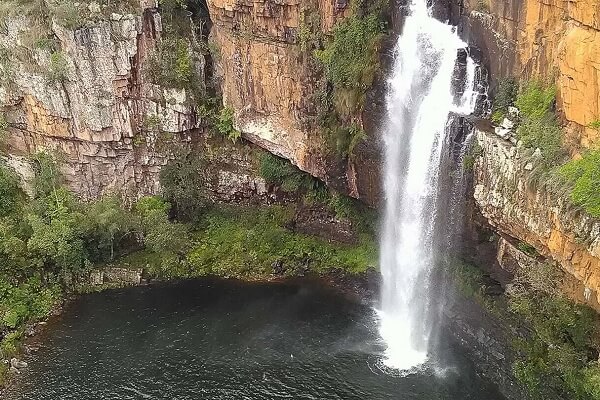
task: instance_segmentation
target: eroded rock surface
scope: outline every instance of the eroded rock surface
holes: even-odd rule
[[[477,205],[490,224],[503,233],[530,244],[543,256],[556,260],[564,270],[582,284],[581,291],[577,296],[596,297],[589,304],[597,303],[600,289],[600,222],[569,203],[566,196],[555,193],[549,185],[534,183],[533,171],[527,170],[527,164],[535,161],[535,156],[528,150],[512,144],[493,133],[477,131],[477,142],[482,149],[482,154],[475,163],[474,194]]]

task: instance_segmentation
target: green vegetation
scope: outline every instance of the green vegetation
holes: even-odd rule
[[[519,109],[520,115],[526,119],[541,119],[547,116],[548,113],[552,112],[552,108],[554,104],[556,95],[556,88],[552,85],[546,85],[538,81],[530,81],[525,83],[519,91],[515,101],[515,105]]]
[[[596,332],[597,316],[593,310],[588,307],[575,304],[568,300],[557,295],[549,295],[535,291],[527,291],[510,297],[510,309],[530,324],[531,334],[525,339],[517,340],[515,345],[521,356],[513,365],[515,377],[528,388],[534,396],[539,396],[541,386],[552,387],[561,392],[568,392],[569,398],[580,399],[600,399],[594,396],[595,387],[600,376],[600,369],[598,365],[595,339]]]
[[[472,172],[475,164],[476,159],[483,154],[483,150],[476,141],[469,150],[467,154],[464,155],[463,160],[463,166],[464,170],[468,172]]]
[[[588,123],[588,127],[596,130],[600,130],[600,119],[592,121],[589,125]]]
[[[561,163],[565,156],[565,152],[563,148],[563,132],[558,122],[553,109],[557,89],[552,85],[547,85],[538,81],[532,81],[526,82],[519,88],[515,80],[510,78],[499,81],[497,92],[495,96],[491,119],[496,124],[500,123],[508,113],[508,108],[513,105],[519,109],[519,117],[517,131],[517,136],[524,146],[535,150],[539,148],[541,153],[540,164],[544,172]]]
[[[222,135],[230,140],[234,143],[241,137],[241,132],[235,129],[234,124],[234,110],[228,107],[221,108],[221,110],[216,121],[215,126],[218,132]]]
[[[250,277],[260,277],[270,273],[275,262],[282,262],[288,274],[295,274],[305,269],[320,272],[324,272],[335,269],[341,269],[354,273],[364,272],[376,262],[376,248],[374,243],[365,238],[358,247],[330,243],[322,239],[291,232],[286,228],[293,214],[292,210],[279,207],[270,207],[262,210],[250,209],[224,209],[208,212],[200,226],[199,239],[189,256],[190,269],[195,274],[215,274],[221,276]]]
[[[172,213],[179,219],[185,221],[193,221],[198,218],[207,204],[207,193],[206,184],[209,177],[205,176],[205,160],[198,153],[188,149],[181,149],[176,152],[174,157],[161,169],[160,176],[160,181],[163,188],[163,197],[173,205]]]
[[[555,100],[556,90],[554,86],[548,86],[536,81],[531,81],[524,84],[519,91],[514,104],[519,108],[520,118],[519,125],[517,131],[517,136],[522,142],[525,147],[533,149],[540,149],[541,153],[541,167],[546,171],[559,164],[565,158],[565,152],[562,145],[563,137],[562,129],[558,123],[556,117],[552,108]]]
[[[260,159],[260,175],[264,178],[267,183],[274,184],[280,186],[283,191],[291,192],[316,190],[322,184],[315,178],[303,172],[293,165],[287,160],[276,156],[270,153],[263,153]]]
[[[528,243],[521,241],[519,241],[518,245],[517,243],[517,248],[524,253],[530,256],[534,257],[539,255],[537,251],[534,246],[533,246]]]
[[[150,58],[148,71],[153,82],[165,87],[180,89],[188,89],[192,87],[198,79],[192,58],[189,41],[183,38],[171,37],[167,37],[162,39],[155,54]]]
[[[341,157],[351,157],[357,144],[366,138],[363,129],[356,124],[356,117],[363,109],[367,92],[371,87],[380,68],[378,49],[387,31],[383,19],[386,1],[366,2],[362,0],[354,0],[351,5],[351,15],[336,24],[331,37],[324,41],[318,33],[320,28],[318,19],[308,14],[304,16],[303,23],[300,28],[299,39],[301,47],[315,48],[314,55],[324,69],[326,81],[322,85],[323,89],[316,100],[319,109],[318,121],[330,145]]]
[[[50,57],[50,63],[48,73],[48,77],[51,82],[59,83],[65,81],[67,77],[68,69],[68,65],[66,60],[64,56],[61,52],[53,52]]]
[[[307,8],[302,11],[299,28],[298,29],[298,41],[303,52],[309,52],[321,48],[323,39],[321,29],[321,21],[320,14],[311,8]]]
[[[486,275],[478,268],[461,262],[455,262],[449,270],[460,293],[475,300],[504,322],[520,328],[511,330],[522,334],[512,343],[518,356],[512,367],[515,378],[529,390],[532,398],[543,399],[548,392],[563,394],[567,398],[582,400],[594,400],[599,399],[600,366],[598,362],[598,349],[600,344],[597,337],[598,317],[594,310],[584,305],[576,304],[562,296],[557,287],[562,278],[562,273],[555,264],[547,263],[518,271],[506,297],[491,296],[486,294]]]
[[[327,76],[337,90],[348,90],[356,92],[357,96],[362,96],[372,84],[379,65],[378,54],[377,50],[384,33],[385,26],[381,22],[379,14],[381,10],[380,6],[366,10],[362,10],[363,4],[356,1],[353,5],[353,12],[351,16],[344,19],[334,27],[332,40],[326,44],[324,49],[316,52],[316,57],[324,64]],[[356,101],[363,101],[357,97]]]
[[[574,204],[582,207],[586,212],[595,217],[600,217],[600,150],[591,150],[583,154],[582,158],[577,160],[571,160],[560,168],[559,172],[559,176],[564,179],[571,188],[570,197]]]
[[[513,106],[518,92],[518,83],[512,78],[506,78],[499,81],[497,90],[494,99],[492,111],[492,121],[497,124],[501,123],[504,118],[508,113],[508,107]]]

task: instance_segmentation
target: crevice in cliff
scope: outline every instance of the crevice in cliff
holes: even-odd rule
[[[204,77],[206,90],[208,97],[216,97],[217,89],[214,80],[214,61],[209,42],[209,38],[213,24],[208,7],[207,0],[188,0],[187,7],[191,13],[191,17],[194,24],[196,34],[199,39],[207,50],[203,54],[205,62],[204,65]]]

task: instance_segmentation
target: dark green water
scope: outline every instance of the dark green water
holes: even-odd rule
[[[310,282],[275,284],[247,284],[233,281],[203,280],[162,286],[142,287],[83,296],[67,308],[59,321],[51,324],[46,334],[41,337],[42,348],[28,359],[29,367],[5,398],[10,399],[95,400],[116,399],[344,399],[495,400],[501,398],[494,390],[475,376],[468,364],[456,353],[445,356],[444,366],[403,377],[383,372],[380,368],[380,346],[370,307],[352,302],[329,289]]]

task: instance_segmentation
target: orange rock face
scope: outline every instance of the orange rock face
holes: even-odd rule
[[[499,75],[512,75],[524,79],[536,78],[555,82],[558,90],[558,105],[566,120],[570,124],[571,142],[577,147],[589,148],[600,143],[600,132],[587,126],[600,118],[600,3],[596,0],[489,0],[489,8],[482,11],[479,0],[470,0],[471,19],[478,28],[478,32],[485,32],[490,37],[484,40],[492,53],[490,62],[502,65],[492,66],[492,71]]]
[[[275,154],[286,158],[303,170],[330,183],[329,162],[323,139],[314,123],[316,116],[316,105],[318,92],[317,81],[319,77],[311,59],[311,54],[302,51],[298,39],[303,21],[309,14],[317,15],[321,23],[321,32],[328,32],[339,18],[343,17],[347,11],[345,6],[339,7],[340,2],[333,0],[304,1],[286,0],[275,2],[263,0],[208,0],[212,23],[211,38],[220,50],[219,61],[221,85],[225,105],[234,109],[236,125],[244,137]]]

